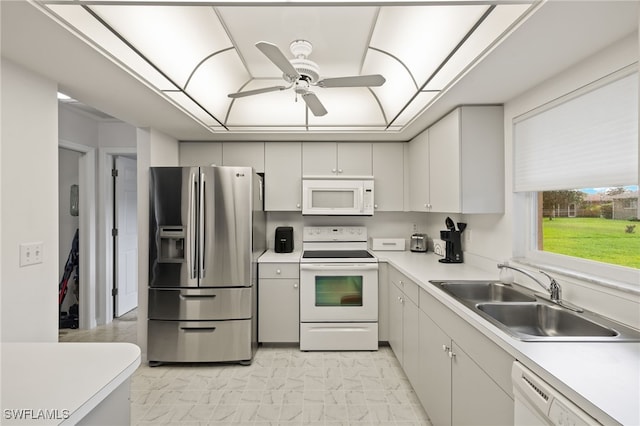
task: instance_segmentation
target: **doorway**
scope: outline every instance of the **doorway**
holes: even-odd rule
[[[138,304],[138,279],[137,274],[138,268],[137,231],[137,164],[135,158],[120,156],[114,156],[112,176],[114,189],[113,206],[113,267],[113,284],[112,288],[113,304],[113,317],[118,318],[136,308]]]

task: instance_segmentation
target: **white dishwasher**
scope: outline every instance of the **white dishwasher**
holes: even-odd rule
[[[512,379],[514,395],[514,426],[565,425],[597,425],[601,424],[547,383],[516,360],[512,368]]]

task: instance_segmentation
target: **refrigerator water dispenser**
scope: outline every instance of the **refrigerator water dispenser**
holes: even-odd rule
[[[160,251],[158,261],[161,263],[179,263],[184,262],[184,256],[185,236],[184,227],[180,226],[160,226],[159,229]]]

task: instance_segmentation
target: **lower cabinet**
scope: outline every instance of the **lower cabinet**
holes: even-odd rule
[[[513,425],[513,400],[510,375],[513,358],[493,342],[411,280],[389,265],[389,343],[414,389],[433,425]]]
[[[419,380],[415,390],[434,426],[445,425],[512,425],[514,404],[509,376],[513,360],[508,354],[422,289],[420,293],[419,333]]]
[[[407,377],[415,388],[419,374],[419,353],[418,349],[419,335],[418,322],[419,324],[418,293],[418,285],[409,279],[394,268],[389,268],[389,342]]]
[[[259,268],[258,295],[258,342],[269,342],[273,343],[286,342],[299,342],[299,263],[260,263]]]

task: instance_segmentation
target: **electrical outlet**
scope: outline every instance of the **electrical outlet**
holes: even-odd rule
[[[467,242],[471,242],[472,240],[472,234],[471,230],[465,230],[464,234],[465,236],[465,241]]]
[[[417,224],[415,223],[413,223],[412,228],[413,231],[411,232],[416,233],[417,231]]]
[[[36,242],[34,243],[26,243],[20,244],[20,266],[23,267],[36,264],[39,264],[43,262],[43,242]]]

